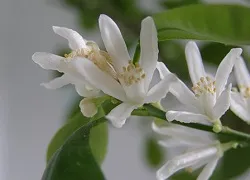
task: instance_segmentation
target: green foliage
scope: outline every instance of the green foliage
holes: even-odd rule
[[[81,112],[76,113],[73,118],[66,123],[62,128],[58,130],[54,137],[52,139],[48,147],[47,154],[47,162],[50,160],[53,155],[65,142],[73,133],[81,127],[85,125],[89,122],[93,121],[101,117],[103,117],[104,113],[102,109],[100,107],[98,114],[92,118],[87,118],[83,116]],[[99,164],[101,164],[105,157],[107,149],[108,139],[108,127],[107,123],[103,123],[93,128],[90,133],[90,146],[92,150],[94,156],[96,160]]]
[[[90,146],[90,142],[89,136],[91,132],[92,128],[94,128],[102,123],[106,122],[106,119],[102,118],[90,122],[86,124],[74,132],[65,142],[53,155],[49,162],[43,175],[42,180],[81,180],[86,179],[105,180],[104,176],[92,153]]]
[[[160,50],[159,57],[166,64],[170,70],[178,75],[182,79],[186,81],[189,77],[186,64],[183,45],[176,41],[166,41],[164,40],[185,39],[191,39],[211,41],[201,48],[201,52],[204,61],[213,64],[218,65],[223,58],[233,46],[228,46],[228,44],[233,45],[250,44],[250,8],[230,5],[194,5],[173,9],[171,9],[185,5],[200,3],[200,0],[163,0],[161,5],[171,10],[157,14],[154,17],[159,33],[159,46]],[[48,149],[47,160],[52,157],[44,174],[43,180],[94,179],[104,179],[99,167],[96,162],[101,163],[106,153],[107,139],[107,123],[105,122],[98,125],[91,129],[91,126],[97,122],[84,117],[80,114],[76,114],[79,110],[77,102],[77,108],[75,117],[70,119],[66,125],[59,130],[51,142]],[[95,0],[63,0],[64,4],[72,7],[79,14],[78,18],[83,28],[92,29],[96,27],[99,15],[103,13],[108,15],[116,21],[120,28],[129,47],[138,40],[141,21],[145,16],[151,14],[137,6],[137,0],[109,0],[105,1]],[[230,179],[243,172],[250,166],[250,160],[248,157],[249,148],[228,151],[221,161],[221,165],[216,171],[212,179]],[[148,163],[155,167],[160,164],[163,156],[154,139],[148,138],[146,145],[146,153]],[[249,132],[249,127],[229,111],[222,119],[224,124]],[[182,180],[180,179],[195,179],[196,173],[190,174],[185,171],[181,171],[170,179]],[[105,101],[104,106],[105,114],[116,105]],[[78,161],[81,163],[78,167]]]
[[[213,65],[219,65],[222,60],[231,49],[235,47],[231,46],[227,46],[223,44],[217,43],[210,43],[206,44],[200,48],[201,53],[203,60],[207,62],[212,64]]]
[[[249,31],[250,27],[250,8],[245,7],[241,6],[231,5],[189,5],[191,6],[182,7],[170,10],[153,15],[158,31],[158,35],[159,41],[163,41],[171,39],[190,39],[203,40],[223,43],[224,44],[237,45],[250,44],[250,35]]]
[[[182,6],[190,5],[192,4],[196,4],[200,3],[200,0],[163,0],[161,3],[161,5],[167,8],[168,9],[176,8]]]
[[[146,141],[144,149],[145,149],[145,155],[147,164],[151,167],[156,168],[157,168],[164,163],[164,153],[162,147],[160,147],[156,140],[156,139],[151,136],[149,137],[148,137],[144,140]]]

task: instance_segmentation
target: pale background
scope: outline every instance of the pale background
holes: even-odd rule
[[[49,0],[1,0],[0,5],[0,97],[0,180],[39,180],[45,167],[45,154],[48,143],[65,118],[65,112],[70,107],[74,92],[73,88],[69,87],[53,91],[47,90],[39,85],[42,82],[47,82],[50,78],[50,74],[33,63],[31,57],[34,52],[39,51],[55,52],[59,47],[56,45],[66,45],[66,41],[53,33],[52,29],[52,25],[65,26],[79,31],[74,12],[63,8]],[[150,180],[155,180],[155,172],[147,168],[141,157],[142,132],[138,130],[138,121],[133,119],[121,129],[117,129],[110,127],[109,136],[109,152],[102,167],[108,180],[133,180],[137,179]],[[81,33],[89,39],[100,41],[100,34],[98,32],[91,34]],[[141,0],[141,5],[146,8],[151,9],[152,0]],[[157,7],[153,7],[153,11],[157,11]],[[213,0],[214,3],[219,1]],[[225,0],[222,2],[230,2]]]

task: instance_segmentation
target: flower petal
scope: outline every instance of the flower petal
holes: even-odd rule
[[[84,48],[86,48],[86,40],[84,40],[80,34],[75,31],[74,30],[63,27],[53,26],[53,29],[55,33],[67,39],[69,43],[69,47],[73,50]]]
[[[152,125],[152,129],[157,133],[162,135],[166,135],[173,138],[178,142],[183,144],[192,145],[202,145],[212,143],[214,139],[212,135],[211,137],[211,133],[206,132],[190,128],[178,125],[172,124],[167,125],[169,126],[158,127],[153,121]]]
[[[112,110],[111,111],[106,117],[106,118],[112,122],[113,126],[118,127],[116,128],[121,128],[125,123],[127,118],[131,116],[132,111],[138,107],[138,105],[131,104],[129,103],[123,103],[117,106]]]
[[[74,84],[75,86],[75,88],[78,94],[83,97],[94,97],[101,94],[100,90],[93,88],[88,88],[86,87],[90,85],[86,85],[82,83],[78,83]]]
[[[83,115],[87,117],[92,117],[96,114],[98,110],[97,107],[94,103],[92,99],[93,98],[85,98],[80,102],[79,106]]]
[[[215,169],[219,159],[219,157],[214,157],[203,169],[199,176],[198,176],[197,180],[208,180],[212,174]]]
[[[101,33],[102,38],[105,46],[107,50],[113,61],[112,63],[117,71],[122,72],[122,69],[123,67],[128,65],[128,61],[131,60],[125,43],[121,33],[118,27],[114,21],[109,17],[106,15],[102,14],[99,18],[99,26]]]
[[[157,69],[159,72],[160,78],[162,79],[166,76],[171,73],[163,62],[157,62],[157,66],[156,64]]]
[[[147,91],[149,87],[149,85],[152,79],[153,74],[155,70],[158,58],[158,52],[159,52],[158,48],[158,44],[157,31],[153,20],[152,17],[148,17],[144,19],[141,24],[140,43],[141,49],[141,53],[139,62],[146,75],[145,78],[145,90]]]
[[[199,106],[198,102],[195,97],[194,93],[180,80],[177,81],[172,83],[169,89],[169,90],[179,101],[185,105],[192,106],[194,108],[198,108]]]
[[[161,100],[161,99],[165,97],[169,90],[169,88],[171,85],[171,83],[177,80],[177,77],[173,74],[169,74],[169,75],[164,77],[160,82],[151,88],[147,94],[147,96],[144,101],[144,103],[148,103],[157,102]]]
[[[102,90],[104,93],[116,98],[122,101],[124,101],[126,100],[126,96],[124,91],[122,87],[113,77],[99,69],[93,62],[88,60],[89,59],[82,59],[82,58],[75,61],[74,60],[74,65],[78,73],[82,75],[91,85],[98,89]]]
[[[234,67],[236,79],[239,87],[243,86],[244,87],[250,87],[250,76],[246,65],[242,57],[240,57],[237,61],[237,63],[235,63],[235,69]],[[240,88],[240,90],[244,90],[244,88]]]
[[[200,114],[196,114],[191,112],[179,111],[169,111],[166,113],[166,117],[168,121],[171,121],[176,120],[180,122],[187,123],[193,123],[208,124],[212,124],[208,122],[210,121],[209,120],[207,116]]]
[[[233,112],[239,117],[243,120],[248,123],[250,123],[250,115],[248,111],[247,105],[240,93],[236,92],[231,92],[231,105],[230,107]]]
[[[61,72],[63,72],[65,69],[64,62],[64,58],[60,56],[49,53],[43,52],[35,52],[32,57],[33,61],[39,65],[44,69],[51,70],[57,70]]]
[[[198,162],[200,162],[209,157],[216,155],[217,151],[218,151],[216,147],[217,146],[206,146],[208,147],[201,148],[181,155],[176,157],[169,161],[162,167],[157,171],[157,179],[160,180],[165,180],[173,174],[179,170],[193,165],[197,163]]]
[[[52,80],[47,83],[42,83],[41,85],[48,89],[55,89],[60,88],[71,83],[71,81],[68,76],[67,74],[64,74],[60,77],[56,78]]]
[[[214,104],[213,111],[213,116],[214,120],[218,119],[229,109],[230,105],[230,96],[231,98],[230,94],[232,85],[230,83],[227,88],[227,89],[224,90],[218,98],[215,105]]]
[[[185,51],[188,68],[190,76],[191,79],[193,84],[195,84],[200,81],[201,76],[202,77],[206,77],[206,75],[203,64],[201,56],[198,48],[195,42],[191,41],[189,41],[186,46]]]
[[[236,61],[240,56],[242,52],[242,49],[240,48],[233,48],[235,49],[231,49],[231,50],[225,57],[221,62],[217,70],[215,78],[216,95],[217,99],[225,88],[225,86],[227,83],[228,78]]]

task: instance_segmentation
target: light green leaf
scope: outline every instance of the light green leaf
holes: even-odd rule
[[[236,45],[250,44],[250,31],[249,33],[250,25],[250,8],[241,6],[233,5],[204,5],[200,4],[198,5],[192,5],[178,8],[159,13],[153,16],[158,30],[158,35],[159,41],[163,41],[171,39],[189,39],[204,40],[223,43],[225,44]]]
[[[53,155],[65,142],[75,131],[84,125],[91,121],[93,121],[99,118],[104,116],[104,113],[101,107],[100,109],[99,107],[99,111],[97,115],[92,118],[87,118],[83,116],[81,112],[76,113],[73,118],[60,129],[58,131],[52,139],[48,147],[47,154],[47,163]],[[92,150],[94,156],[97,162],[100,164],[102,163],[105,157],[107,151],[108,137],[108,124],[105,122],[96,127],[95,127],[91,130],[90,137],[90,146]]]
[[[106,180],[101,170],[92,153],[90,146],[90,142],[89,136],[92,129],[106,122],[106,118],[101,118],[90,122],[80,128],[73,133],[65,142],[53,155],[49,162],[43,175],[42,180],[83,180],[87,179],[100,180]]]

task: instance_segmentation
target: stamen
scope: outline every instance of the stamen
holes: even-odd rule
[[[119,79],[124,82],[125,85],[128,86],[138,83],[143,79],[144,79],[146,75],[145,74],[143,70],[138,63],[134,64],[133,63],[132,61],[129,61],[129,63],[127,67],[122,67],[123,71],[120,75],[119,73]]]
[[[204,93],[209,93],[213,95],[216,91],[215,85],[215,81],[213,81],[210,77],[206,76],[208,77],[202,77],[201,76],[200,81],[198,81],[192,88],[193,92],[194,92],[196,97],[200,97],[199,96]],[[249,91],[250,93],[250,90]]]
[[[240,85],[238,86],[240,90],[240,91],[243,95],[245,98],[250,98],[250,87],[244,85]]]

